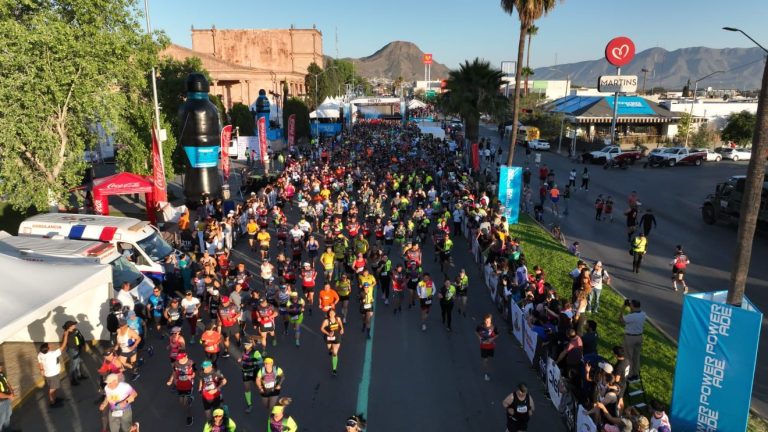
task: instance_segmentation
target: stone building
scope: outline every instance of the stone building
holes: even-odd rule
[[[273,29],[219,30],[214,27],[210,29],[192,29],[192,49],[173,44],[168,47],[161,55],[181,60],[190,57],[199,57],[212,78],[210,93],[220,95],[224,104],[228,108],[239,102],[249,106],[257,100],[259,88],[267,91],[274,104],[275,98],[271,95],[282,93],[282,81],[288,82],[289,96],[305,95],[304,79],[309,65],[313,62],[323,65],[322,34],[317,28],[307,29]]]

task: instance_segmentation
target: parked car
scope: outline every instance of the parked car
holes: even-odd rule
[[[582,162],[586,164],[587,162],[604,164],[611,159],[618,158],[622,159],[627,158],[629,163],[632,164],[643,156],[640,151],[623,151],[619,146],[608,146],[598,151],[595,151],[582,155]]]
[[[662,152],[656,154],[649,157],[647,165],[652,167],[657,166],[667,166],[671,167],[676,165],[685,164],[690,164],[700,166],[705,158],[705,154],[694,149],[690,149],[682,147],[674,147],[666,149]]]
[[[706,148],[703,148],[699,149],[695,149],[695,151],[701,153],[705,154],[705,161],[714,161],[718,162],[722,160],[722,155],[710,149]]]
[[[647,155],[647,156],[649,159],[653,156],[660,154],[665,150],[668,149],[665,147],[659,147],[652,149]]]
[[[531,150],[538,150],[549,151],[550,149],[550,145],[548,142],[544,141],[537,140],[533,140],[528,142],[528,145]]]
[[[730,159],[734,161],[745,160],[749,160],[751,157],[751,149],[743,148],[727,148],[723,149],[721,154],[723,159]]]

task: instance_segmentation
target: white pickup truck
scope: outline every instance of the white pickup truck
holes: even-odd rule
[[[683,147],[670,147],[659,153],[649,156],[648,161],[648,165],[653,166],[667,166],[671,167],[677,165],[688,164],[698,166],[700,166],[706,157],[706,153],[694,149],[690,149]]]
[[[637,151],[623,151],[619,146],[606,146],[600,150],[587,153],[582,155],[582,162],[605,163],[610,160],[615,160],[616,162],[623,161],[632,164],[641,158],[642,156],[641,152]]]

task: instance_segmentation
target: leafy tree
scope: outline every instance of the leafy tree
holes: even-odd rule
[[[722,141],[733,141],[742,146],[748,145],[752,140],[757,123],[757,119],[756,115],[745,110],[738,113],[734,113],[729,116],[727,124],[721,133]]]
[[[706,123],[701,125],[696,132],[692,137],[691,141],[693,147],[698,148],[714,148],[716,144],[720,141],[718,132],[712,127]]]
[[[0,76],[0,98],[6,101],[0,120],[0,191],[15,209],[26,209],[31,205],[40,210],[47,209],[52,204],[65,201],[69,190],[80,185],[85,167],[84,150],[93,146],[96,139],[93,124],[99,123],[122,139],[141,139],[141,130],[147,123],[132,120],[141,119],[146,111],[148,74],[160,45],[142,31],[134,3],[130,0],[84,0],[38,1],[26,0],[21,2],[4,2],[5,7],[0,8],[0,40],[5,41],[0,56],[3,72]]]
[[[307,74],[305,77],[305,86],[313,111],[317,107],[322,99],[320,99],[319,90],[319,75],[323,70],[320,66],[313,62],[307,67]],[[316,94],[316,83],[317,82],[318,91]],[[318,81],[314,80],[317,76]]]
[[[291,98],[286,101],[283,110],[283,122],[286,127],[286,140],[287,138],[287,131],[288,119],[291,114],[296,114],[295,132],[297,141],[301,138],[305,137],[308,138],[310,134],[310,126],[309,109],[305,103],[301,99],[295,98]]]
[[[518,44],[518,53],[516,67],[514,102],[515,106],[513,114],[513,124],[517,124],[519,119],[519,104],[521,89],[520,80],[522,75],[523,57],[525,46],[525,39],[528,33],[529,28],[533,25],[535,21],[550,11],[555,7],[557,0],[501,0],[500,4],[502,9],[508,14],[512,15],[516,13],[520,22],[520,30]],[[513,127],[510,139],[510,149],[507,162],[507,165],[511,166],[514,158],[514,149],[517,137],[518,128]]]
[[[686,112],[681,112],[680,119],[678,123],[678,128],[676,137],[679,141],[684,142],[689,135],[691,130],[692,122],[692,115]]]
[[[235,103],[229,113],[229,116],[232,121],[233,128],[239,128],[239,132],[241,136],[255,136],[255,131],[256,127],[254,115],[249,109],[248,107],[241,103]]]
[[[445,92],[439,102],[447,113],[460,115],[465,122],[467,138],[472,141],[477,140],[479,133],[479,122],[482,112],[494,115],[504,111],[507,105],[507,99],[499,93],[503,75],[501,71],[491,67],[489,62],[476,58],[472,62],[466,61],[460,65],[460,69],[450,71]]]

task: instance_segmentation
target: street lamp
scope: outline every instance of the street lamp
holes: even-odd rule
[[[768,148],[768,61],[764,68],[756,116],[756,126],[753,134],[752,153],[747,170],[739,217],[737,240],[737,247],[734,265],[731,272],[727,301],[730,305],[740,306],[742,302],[748,273],[754,236],[760,205],[766,167],[766,152]],[[737,32],[741,33],[768,54],[768,50],[740,29],[729,27],[723,27],[724,30]]]
[[[558,148],[557,152],[560,153],[564,129],[565,115],[562,116],[561,123],[561,128],[558,143]],[[567,97],[569,92],[570,75],[568,72],[565,89],[565,93],[564,97]],[[545,69],[556,71],[562,73],[560,74],[566,73],[561,70],[556,68],[549,67]]]
[[[645,97],[646,93],[646,77],[648,72],[650,72],[651,71],[645,68],[642,68],[641,71],[643,74],[643,78],[642,93]]]
[[[333,69],[338,69],[334,65],[314,74],[309,72],[308,75],[314,76],[315,84],[314,92],[315,94],[315,109],[316,115],[315,120],[316,130],[319,138],[318,121],[318,112],[317,110],[319,105],[318,102],[318,77],[329,71]]]
[[[689,133],[691,128],[693,116],[692,113],[694,104],[696,100],[697,96],[697,91],[698,83],[716,74],[726,72],[722,70],[718,70],[694,81],[694,91],[692,100],[690,106],[689,115],[689,119],[690,123],[686,131],[685,143],[684,144],[686,148],[688,144]]]

